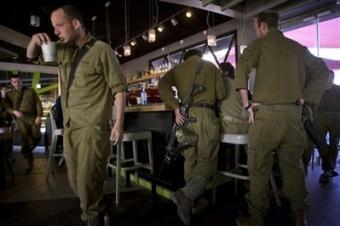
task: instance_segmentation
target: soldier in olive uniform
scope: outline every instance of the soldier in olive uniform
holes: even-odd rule
[[[328,79],[328,70],[324,62],[310,53],[307,48],[292,40],[287,38],[277,29],[279,17],[277,13],[271,12],[262,12],[254,19],[254,26],[258,39],[250,43],[241,56],[237,64],[235,76],[236,89],[240,92],[244,108],[248,110],[250,127],[249,132],[248,167],[250,178],[250,190],[247,200],[251,217],[246,219],[238,219],[238,225],[263,226],[263,217],[269,209],[268,192],[269,179],[274,161],[272,151],[277,150],[277,157],[283,182],[283,191],[290,201],[292,212],[292,218],[295,226],[307,225],[305,214],[308,205],[303,164],[301,159],[306,146],[306,137],[301,118],[301,107],[297,103],[311,104],[318,105]],[[252,105],[248,99],[248,75],[252,68],[256,68],[255,86]]]
[[[229,63],[221,63],[220,67],[222,71],[222,76],[225,84],[226,90],[226,95],[224,99],[218,103],[219,112],[221,123],[221,129],[222,133],[229,134],[244,134],[248,133],[248,112],[242,108],[242,100],[239,94],[235,91],[234,72],[234,67]]]
[[[41,102],[36,92],[33,88],[30,88],[23,86],[21,76],[12,74],[11,79],[11,84],[14,88],[6,94],[6,98],[9,104],[7,111],[14,116],[17,128],[21,137],[21,150],[24,157],[28,163],[28,168],[26,169],[26,173],[30,173],[33,168],[33,155],[32,151],[38,144],[41,138],[40,126],[41,124],[41,118],[43,111]]]
[[[191,216],[191,203],[200,197],[204,192],[208,181],[215,173],[217,166],[217,156],[219,144],[219,121],[215,115],[214,106],[217,100],[222,99],[225,95],[225,89],[220,71],[214,64],[201,60],[202,54],[199,50],[189,50],[184,57],[184,62],[176,66],[162,77],[159,83],[159,91],[162,98],[167,105],[175,110],[176,123],[181,124],[185,123],[185,119],[180,112],[180,103],[174,96],[171,87],[174,86],[177,88],[179,99],[183,101],[187,92],[194,82],[203,85],[203,91],[198,93],[194,94],[192,103],[189,110],[189,116],[197,119],[197,121],[192,123],[188,123],[187,129],[198,135],[198,139],[197,144],[193,147],[184,151],[183,155],[185,159],[184,168],[184,177],[186,182],[186,186],[174,193],[173,198],[178,207],[178,213],[181,219],[186,225],[190,224]],[[195,76],[197,71],[199,71],[195,80]]]
[[[330,177],[338,176],[338,173],[335,171],[336,167],[336,163],[338,152],[337,146],[338,146],[340,135],[340,101],[338,100],[340,96],[340,86],[333,84],[334,78],[334,72],[330,70],[330,78],[325,91],[321,99],[320,103],[318,107],[318,112],[315,121],[316,124],[319,128],[323,140],[326,136],[328,132],[329,136],[329,142],[327,155],[330,160],[330,166],[328,166],[328,170],[321,175],[319,179],[320,183],[325,183],[329,182]],[[325,160],[321,159],[323,161]]]
[[[107,161],[110,154],[110,139],[115,145],[122,140],[125,99],[125,81],[118,61],[111,47],[105,43],[98,40],[94,42],[94,38],[86,32],[81,13],[75,7],[67,5],[54,10],[51,15],[51,20],[55,33],[59,39],[57,43],[57,56],[59,71],[61,79],[61,100],[63,112],[64,127],[63,138],[64,155],[68,171],[69,182],[73,190],[80,198],[80,206],[82,210],[81,219],[87,222],[88,226],[103,224],[101,216],[102,210],[99,204],[103,196],[103,187],[106,176]],[[45,32],[33,35],[27,49],[27,57],[33,59],[39,55],[41,45],[51,40]],[[82,57],[73,75],[70,74],[70,69],[78,52],[85,48],[89,49]],[[113,96],[115,109],[115,121],[110,133],[110,121],[112,117]],[[73,82],[68,85],[71,76],[75,76]]]

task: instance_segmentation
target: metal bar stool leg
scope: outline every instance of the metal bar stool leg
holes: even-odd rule
[[[116,201],[116,205],[119,205],[120,199],[120,190],[119,185],[120,187],[119,181],[121,165],[121,152],[123,152],[124,146],[124,145],[122,142],[121,144],[117,144],[116,155]]]

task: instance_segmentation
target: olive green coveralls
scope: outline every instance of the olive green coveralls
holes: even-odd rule
[[[61,80],[61,99],[63,112],[64,122],[63,140],[64,154],[68,171],[68,176],[71,187],[80,199],[80,206],[82,210],[81,218],[85,221],[98,215],[99,209],[99,203],[103,195],[103,186],[106,175],[106,167],[111,148],[109,139],[110,133],[110,128],[109,123],[112,118],[113,96],[118,92],[125,91],[125,81],[118,61],[110,46],[103,42],[97,40],[80,61],[75,72],[74,80],[69,91],[69,98],[66,97],[67,87],[71,65],[76,54],[80,49],[94,37],[88,35],[85,44],[77,48],[70,44],[57,43],[57,55],[59,72]]]
[[[328,154],[331,161],[331,166],[329,166],[330,170],[334,170],[336,166],[336,162],[338,154],[338,150],[337,147],[339,142],[340,134],[340,102],[338,98],[340,97],[340,86],[333,84],[331,88],[325,91],[321,99],[320,103],[318,107],[318,112],[316,117],[315,122],[318,126],[322,137],[325,138],[328,132],[329,134]]]
[[[6,95],[8,106],[7,111],[12,114],[15,109],[23,113],[23,118],[15,118],[15,125],[18,130],[21,137],[21,150],[24,157],[31,166],[33,163],[33,155],[32,151],[39,142],[41,138],[40,126],[35,124],[35,120],[37,116],[42,117],[43,110],[41,102],[35,90],[31,88],[24,87],[20,90],[11,89]],[[21,104],[20,101],[20,93],[23,92],[22,97]]]
[[[223,100],[218,102],[218,106],[221,125],[221,129],[222,133],[227,134],[244,134],[248,133],[248,112],[243,109],[241,96],[235,89],[235,81],[230,78],[223,78],[225,84],[226,90],[226,95]]]
[[[204,62],[201,72],[197,76],[196,82],[204,86],[203,91],[193,96],[192,104],[189,110],[189,116],[197,118],[196,122],[188,124],[187,128],[191,131],[198,135],[198,141],[195,146],[186,150],[182,153],[185,159],[184,168],[184,177],[187,185],[182,189],[186,196],[193,201],[203,194],[205,190],[207,182],[214,174],[217,168],[217,158],[219,143],[219,121],[213,109],[197,106],[201,104],[215,105],[216,101],[222,99],[225,95],[225,89],[221,75],[221,71],[216,66],[209,62]],[[177,88],[179,99],[184,100],[186,93],[190,88],[194,80],[195,74],[202,58],[196,56],[192,56],[182,63],[177,65],[169,71],[160,79],[159,86],[159,92],[166,105],[174,109],[180,106],[179,101],[175,98],[171,87],[174,86]]]
[[[308,102],[318,104],[328,79],[328,69],[322,60],[313,56],[305,47],[294,41],[283,36],[280,31],[272,29],[265,36],[250,43],[241,56],[237,64],[235,76],[236,89],[248,89],[248,75],[252,68],[256,68],[256,74],[253,101],[260,104],[254,109],[255,121],[249,129],[248,169],[250,177],[250,190],[248,198],[249,209],[252,217],[263,216],[269,210],[268,189],[268,184],[273,164],[273,150],[277,150],[277,156],[283,183],[283,192],[289,198],[291,206],[293,212],[305,211],[308,206],[303,164],[301,160],[303,153],[306,148],[306,137],[301,118],[301,108],[294,103],[302,97]]]

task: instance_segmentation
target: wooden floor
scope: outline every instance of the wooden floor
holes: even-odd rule
[[[42,147],[35,152],[35,165],[31,174],[25,175],[25,169],[26,165],[20,152],[14,151],[12,156],[16,159],[13,165],[15,176],[14,180],[7,178],[8,186],[0,192],[0,226],[73,226],[82,225],[79,216],[80,212],[78,199],[73,194],[67,182],[65,165],[55,167],[55,173],[51,177],[48,184],[45,179],[45,174],[47,163],[47,155]],[[108,212],[110,219],[110,225],[133,226],[140,225],[157,226],[173,226],[182,225],[177,216],[175,205],[169,200],[162,197],[152,198],[151,193],[146,189],[134,186],[126,188],[122,182],[122,190],[121,205],[115,208],[111,207]],[[336,177],[327,185],[319,185],[320,165],[315,165],[314,170],[310,170],[307,180],[308,187],[310,194],[310,209],[308,213],[309,226],[338,226],[340,221],[340,177]],[[192,226],[234,226],[236,217],[238,216],[240,207],[244,204],[242,196],[235,197],[232,188],[232,183],[219,187],[217,194],[217,203],[211,206],[204,212],[194,216]],[[286,207],[279,209],[273,206],[267,226],[289,226],[287,222],[289,213]],[[114,177],[109,177],[105,185],[105,199],[112,201],[114,197]],[[340,172],[339,163],[336,169]]]

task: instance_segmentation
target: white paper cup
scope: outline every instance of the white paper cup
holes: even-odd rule
[[[137,104],[142,104],[142,102],[141,97],[136,97]]]
[[[45,62],[56,62],[56,42],[49,42],[41,45],[42,52],[43,54],[43,58]]]

